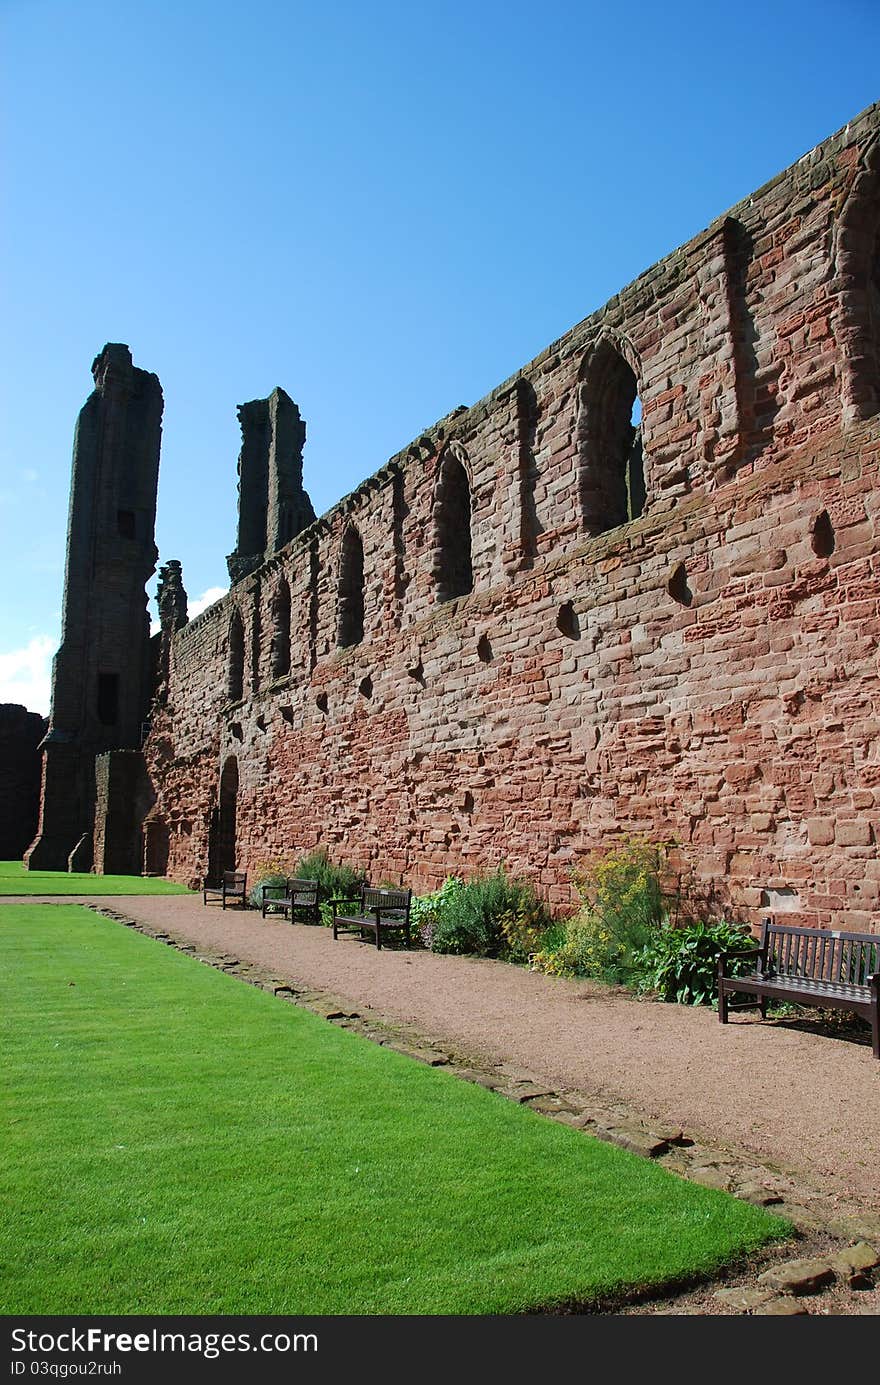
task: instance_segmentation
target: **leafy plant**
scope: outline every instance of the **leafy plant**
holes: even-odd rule
[[[438,913],[433,926],[432,949],[437,952],[467,954],[490,957],[521,954],[526,940],[518,934],[535,929],[537,920],[543,915],[543,909],[532,886],[527,882],[509,878],[501,866],[494,874],[475,876],[458,889],[450,891]],[[505,937],[505,922],[509,931]]]
[[[532,959],[532,968],[546,974],[567,977],[589,976],[602,977],[607,965],[610,936],[598,915],[588,910],[582,911],[547,932],[542,947]]]
[[[719,958],[724,957],[729,975],[739,975],[751,965],[751,959],[742,957],[743,952],[754,947],[754,940],[748,930],[724,920],[712,922],[698,922],[676,927],[666,925],[640,950],[635,959],[638,990],[654,992],[663,1000],[694,1005],[715,1003],[717,990],[717,970]]]
[[[636,956],[649,942],[664,920],[667,904],[661,880],[667,864],[667,848],[638,837],[625,838],[608,849],[592,853],[585,866],[573,872],[573,880],[581,899],[580,910],[565,922],[563,936],[556,932],[547,936],[533,962],[535,969],[554,975],[596,977],[610,983],[626,983],[634,976]]]
[[[248,902],[252,908],[261,909],[263,885],[284,885],[291,872],[290,859],[277,856],[273,856],[257,860],[250,868],[250,877],[253,882],[248,892]]]
[[[428,949],[432,949],[434,930],[450,899],[464,888],[464,881],[458,876],[448,876],[439,889],[424,896],[413,898],[411,905],[411,930],[413,937]]]
[[[526,963],[542,946],[549,922],[545,907],[537,900],[533,903],[522,903],[515,909],[507,910],[499,916],[502,944],[501,954],[506,960],[517,963]]]
[[[351,864],[331,862],[326,848],[319,848],[301,857],[297,863],[295,873],[298,878],[318,881],[318,903],[323,903],[335,897],[354,898],[358,896],[366,878],[364,872]]]

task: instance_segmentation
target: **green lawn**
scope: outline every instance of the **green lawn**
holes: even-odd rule
[[[2,1007],[5,1154],[0,1182],[0,1312],[7,1314],[378,1314],[500,1314],[575,1302],[634,1283],[657,1283],[715,1266],[790,1229],[762,1209],[679,1179],[657,1166],[556,1123],[482,1089],[377,1046],[78,906],[2,905],[0,911],[4,979]]]
[[[105,895],[134,895],[187,893],[185,886],[159,878],[130,876],[40,871],[28,871],[21,861],[0,862],[0,895]]]

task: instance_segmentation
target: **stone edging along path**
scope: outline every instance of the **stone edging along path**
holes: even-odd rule
[[[441,1066],[462,1080],[474,1082],[539,1113],[658,1162],[676,1174],[778,1211],[796,1227],[798,1257],[791,1260],[792,1242],[763,1251],[747,1265],[734,1267],[715,1285],[682,1286],[681,1292],[606,1305],[605,1311],[710,1314],[748,1313],[761,1315],[880,1313],[880,1288],[875,1287],[874,1271],[880,1266],[880,1214],[867,1209],[842,1217],[836,1201],[805,1180],[730,1147],[712,1146],[692,1138],[681,1128],[648,1124],[622,1102],[609,1102],[570,1088],[557,1089],[534,1074],[507,1062],[488,1063],[447,1043],[429,1039],[410,1024],[375,1014],[364,1015],[347,999],[276,974],[251,960],[176,936],[172,932],[99,902],[84,901],[91,910],[173,947],[248,984],[252,984],[377,1043],[431,1066]]]

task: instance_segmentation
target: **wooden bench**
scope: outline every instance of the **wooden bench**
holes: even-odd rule
[[[318,898],[318,881],[296,878],[289,878],[282,884],[267,884],[262,886],[262,917],[266,918],[267,912],[280,912],[294,923],[298,916],[311,923],[320,922]]]
[[[410,946],[410,913],[412,890],[364,887],[358,897],[346,899],[339,898],[330,900],[333,911],[332,929],[334,940],[342,933],[374,934],[377,949],[381,948],[383,934],[395,931],[403,931],[407,948]],[[341,913],[339,908],[352,908],[350,913]]]
[[[833,931],[782,925],[765,918],[759,946],[740,956],[756,957],[755,970],[740,976],[727,976],[724,958],[718,960],[718,1007],[720,1023],[727,1023],[729,1011],[759,1005],[762,1017],[766,1015],[768,999],[777,999],[810,1006],[850,1010],[870,1021],[874,1056],[880,1058],[880,935]],[[731,1004],[727,998],[732,994],[751,995],[754,999]]]
[[[225,871],[219,884],[213,884],[206,879],[203,884],[203,904],[207,904],[209,896],[221,899],[223,909],[225,909],[227,901],[236,902],[243,908],[247,907],[247,872]]]

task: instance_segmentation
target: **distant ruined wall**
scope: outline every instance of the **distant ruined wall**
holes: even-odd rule
[[[676,839],[700,886],[746,917],[784,910],[793,921],[860,928],[880,923],[880,689],[877,666],[880,355],[880,113],[875,106],[613,298],[478,404],[449,415],[294,539],[239,576],[228,596],[171,638],[165,703],[155,705],[145,757],[156,800],[149,816],[170,875],[192,881],[232,858],[242,867],[321,844],[380,878],[403,878],[422,890],[452,871],[507,865],[530,876],[556,908],[570,903],[569,868],[587,850],[625,832]]]
[[[17,704],[0,704],[0,860],[20,860],[33,838],[37,826],[41,776],[41,757],[39,746],[47,727],[47,719]]]

